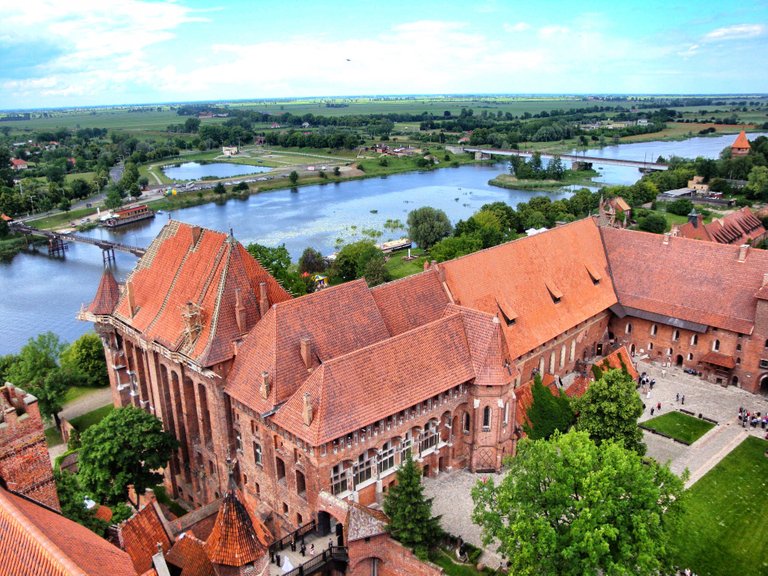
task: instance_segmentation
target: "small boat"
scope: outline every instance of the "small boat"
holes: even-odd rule
[[[140,205],[133,207],[114,211],[102,219],[102,224],[109,228],[113,228],[125,225],[142,220],[147,219],[154,218],[155,212],[146,205]]]

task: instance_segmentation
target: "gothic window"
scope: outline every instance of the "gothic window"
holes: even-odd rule
[[[395,464],[395,448],[392,442],[388,441],[381,448],[378,458],[378,472],[383,473],[393,468]]]
[[[658,329],[658,328],[657,324],[653,324],[651,327],[651,336],[653,336],[657,335]]]
[[[334,495],[340,494],[348,490],[348,484],[346,472],[342,462],[333,466],[331,472],[331,488]]]
[[[632,325],[631,323],[627,323],[625,327],[625,333],[627,334],[631,334],[632,330]]]
[[[372,476],[372,470],[374,462],[374,458],[372,457],[367,453],[360,454],[357,461],[353,464],[353,480],[355,487],[370,479]]]
[[[280,458],[276,456],[276,470],[277,478],[278,482],[285,483],[286,469],[284,461]]]
[[[489,431],[491,424],[491,410],[489,406],[486,406],[483,410],[483,423],[482,423],[484,431]]]
[[[296,486],[297,494],[301,496],[305,496],[306,492],[306,482],[304,474],[300,471],[296,471]]]
[[[263,466],[262,453],[262,449],[260,444],[253,442],[253,448],[254,460],[255,464],[259,466]]]
[[[463,432],[467,435],[470,431],[470,417],[469,413],[464,413],[463,420]]]
[[[413,442],[412,436],[410,431],[407,431],[400,443],[400,462],[404,461],[407,453],[411,453]]]
[[[439,436],[437,422],[433,420],[426,423],[423,431],[422,432],[418,451],[423,452],[433,447],[437,444]]]
[[[674,341],[678,341],[680,336],[680,331],[676,329],[673,332],[672,340]]]
[[[698,336],[697,334],[693,334],[691,337],[691,345],[694,346],[698,344]]]
[[[713,343],[712,347],[713,351],[719,351],[720,349],[720,341],[717,339],[713,341]]]
[[[508,424],[509,420],[509,404],[508,402],[504,404],[503,419],[503,425],[505,426]]]

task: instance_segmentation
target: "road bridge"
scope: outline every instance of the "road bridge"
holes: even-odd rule
[[[49,255],[62,256],[64,253],[66,242],[70,241],[83,243],[93,245],[99,247],[102,251],[105,264],[115,260],[114,251],[116,250],[129,253],[139,257],[145,254],[147,249],[114,242],[98,239],[71,233],[59,232],[34,228],[25,224],[17,222],[12,222],[9,227],[15,232],[48,238],[48,251]]]
[[[669,168],[667,164],[660,163],[622,159],[615,159],[574,154],[558,154],[540,153],[541,159],[551,159],[557,156],[561,159],[575,162],[636,167],[642,171],[663,171]],[[486,154],[492,156],[516,156],[528,158],[533,157],[534,151],[507,149],[464,148],[464,152]]]

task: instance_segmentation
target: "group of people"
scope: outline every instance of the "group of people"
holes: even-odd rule
[[[764,431],[768,426],[768,413],[762,415],[760,411],[756,412],[752,411],[752,412],[740,406],[738,413],[738,420],[745,429],[748,425],[754,428],[761,427]]]

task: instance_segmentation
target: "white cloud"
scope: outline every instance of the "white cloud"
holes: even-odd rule
[[[700,47],[700,44],[692,44],[684,50],[677,52],[677,55],[684,58],[689,58],[697,54]]]
[[[543,39],[548,39],[559,36],[568,34],[571,30],[567,27],[556,25],[541,27],[538,32],[539,36]]]
[[[503,29],[507,32],[523,32],[529,30],[531,27],[531,25],[525,22],[520,21],[516,23],[512,24],[507,23],[503,24]]]
[[[729,40],[737,40],[751,38],[762,35],[765,31],[765,26],[758,24],[739,24],[716,29],[708,33],[703,37],[703,41],[707,42]]]

